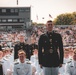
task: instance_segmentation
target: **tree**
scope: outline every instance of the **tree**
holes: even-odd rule
[[[72,20],[71,24],[76,25],[76,12],[74,12],[72,13],[73,17],[73,22]]]
[[[57,25],[75,25],[76,23],[76,12],[72,12],[74,13],[69,13],[61,14],[58,16],[57,17],[54,21],[54,24]]]

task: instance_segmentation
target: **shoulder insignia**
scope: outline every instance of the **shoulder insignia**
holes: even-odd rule
[[[8,59],[7,58],[3,58],[3,60],[7,61]]]
[[[19,69],[21,68],[16,68]]]
[[[67,63],[62,63],[65,64]]]
[[[26,59],[26,61],[29,61],[29,59]]]
[[[27,62],[27,64],[32,64],[29,62]]]
[[[73,67],[75,66],[71,66],[69,67]]]
[[[31,62],[29,61],[27,62],[25,63],[27,64],[31,64]]]
[[[71,63],[73,61],[70,61],[66,63]]]
[[[13,64],[15,64],[16,65],[20,63],[18,62],[17,62]]]

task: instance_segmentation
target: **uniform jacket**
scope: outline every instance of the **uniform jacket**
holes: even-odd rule
[[[21,48],[22,49],[26,52],[26,56],[29,60],[30,58],[30,54],[29,45],[25,43],[19,43],[15,45],[14,50],[14,59],[17,59],[18,57],[18,52]]]
[[[41,64],[45,67],[55,67],[60,66],[58,65],[63,63],[63,54],[64,56],[63,48],[63,44],[61,35],[57,33],[52,32],[51,34],[51,38],[50,39],[48,35],[50,34],[46,33],[41,35],[38,42],[38,48],[39,48],[38,52],[39,60],[39,64]],[[54,50],[52,51],[54,52],[50,53],[50,49]],[[49,44],[51,43],[51,45]],[[50,41],[51,39],[51,42]]]
[[[30,63],[25,63],[27,62],[23,63],[15,63],[14,67],[14,71],[13,75],[32,75],[32,68]]]
[[[76,61],[73,60],[69,62],[66,67],[66,73],[69,75],[76,75]]]

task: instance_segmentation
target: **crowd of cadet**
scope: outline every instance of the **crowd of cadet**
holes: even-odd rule
[[[41,34],[45,33],[45,30],[41,27],[35,27],[34,30],[33,29],[30,33],[29,31],[29,36],[27,36],[27,32],[26,31],[12,32],[1,32],[0,35],[0,75],[44,75],[43,73],[43,69],[44,68],[40,67],[38,60],[38,40]],[[60,33],[62,36],[64,47],[64,61],[63,66],[59,68],[59,75],[76,75],[76,65],[75,67],[76,63],[76,35],[75,30],[74,28],[76,27],[71,28],[71,27],[60,28],[56,27],[54,28],[55,32]],[[31,32],[31,36],[30,34]],[[24,63],[21,63],[22,62]]]

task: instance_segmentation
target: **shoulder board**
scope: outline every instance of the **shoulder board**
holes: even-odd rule
[[[9,59],[3,58],[3,60],[7,61]]]
[[[7,60],[9,57],[10,56],[6,56]]]
[[[27,63],[26,61],[26,64],[30,64],[32,63],[28,61]]]
[[[18,63],[20,62],[16,62],[16,63],[13,64],[15,65],[20,64]]]
[[[69,67],[73,67],[75,66],[71,66]]]
[[[65,64],[67,63],[62,63]]]
[[[29,61],[29,59],[26,59],[26,61]]]
[[[66,63],[71,63],[73,61],[70,61]]]
[[[69,59],[72,60],[72,59],[73,58]]]
[[[27,62],[27,64],[32,64],[29,62]]]

